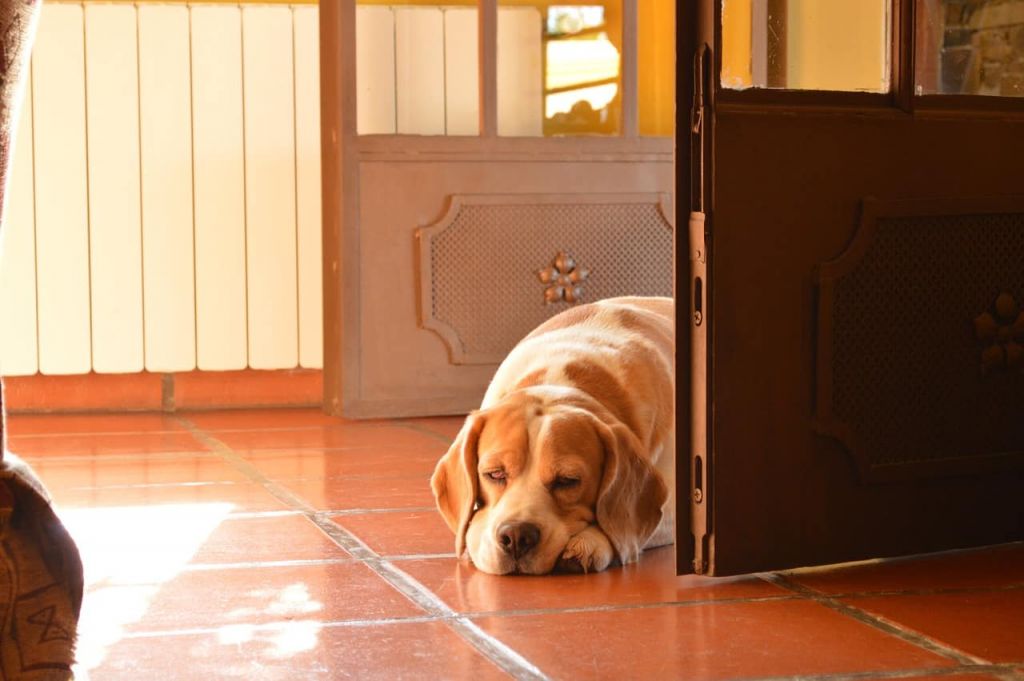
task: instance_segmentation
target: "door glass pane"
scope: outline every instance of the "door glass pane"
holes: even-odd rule
[[[543,0],[499,0],[497,24],[497,83],[498,133],[504,136],[546,136],[592,134],[619,134],[620,128],[621,0],[592,1],[585,4],[551,4]]]
[[[644,136],[673,136],[675,123],[675,0],[642,0],[638,5],[638,91],[639,133]]]
[[[475,2],[448,2],[442,6],[432,2],[397,4],[358,1],[356,8],[356,52],[357,130],[361,134],[475,135],[479,133],[478,58],[478,16]]]
[[[917,0],[917,21],[916,90],[918,94],[957,94],[1024,97],[1024,0]]]
[[[722,0],[722,31],[723,47],[721,82],[723,87],[734,89],[763,88],[888,92],[890,82],[890,47],[891,41],[890,0]]]

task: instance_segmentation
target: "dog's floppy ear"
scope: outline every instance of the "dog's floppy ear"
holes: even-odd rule
[[[662,519],[662,507],[668,496],[666,484],[656,470],[642,454],[640,440],[622,423],[610,425],[595,417],[594,420],[604,445],[605,453],[604,469],[596,506],[597,523],[611,541],[622,565],[637,559],[645,543],[655,530]]]
[[[438,508],[449,527],[456,535],[456,555],[461,556],[464,550],[466,533],[478,497],[477,452],[479,437],[484,425],[484,418],[478,411],[470,414],[447,453],[440,459],[430,480]]]

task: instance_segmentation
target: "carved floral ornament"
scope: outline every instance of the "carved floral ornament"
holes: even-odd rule
[[[546,287],[544,292],[545,304],[563,301],[573,304],[580,302],[583,292],[581,285],[589,275],[589,270],[577,268],[576,263],[572,256],[561,250],[556,256],[550,266],[537,272],[538,278]]]
[[[985,344],[981,357],[981,367],[984,375],[997,370],[1014,370],[1024,372],[1024,313],[1012,295],[1004,292],[996,299],[993,310],[985,312],[974,319],[974,327],[977,338]]]

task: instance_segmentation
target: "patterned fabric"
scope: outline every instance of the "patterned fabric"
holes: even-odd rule
[[[54,512],[49,497],[41,483],[28,466],[5,450],[2,411],[2,390],[0,386],[0,681],[53,681],[71,678],[75,637],[83,590],[83,570],[77,547]],[[0,223],[1,227],[11,153],[26,68],[39,10],[39,0],[0,0]]]
[[[77,547],[52,509],[48,495],[30,468],[10,453],[6,453],[0,465],[0,679],[35,681],[71,678],[76,628],[83,594],[83,570]]]
[[[17,118],[24,89],[24,77],[38,18],[40,0],[0,0],[0,190],[5,199],[11,156],[11,148],[17,123]]]

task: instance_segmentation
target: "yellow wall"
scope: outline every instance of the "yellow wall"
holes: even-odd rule
[[[888,90],[888,75],[887,70],[889,39],[887,12],[889,5],[888,0],[789,0],[787,12],[787,86],[794,89],[856,90]]]
[[[675,133],[675,0],[643,0],[639,3],[638,28],[638,74],[639,124],[640,134],[646,136],[670,136]]]

